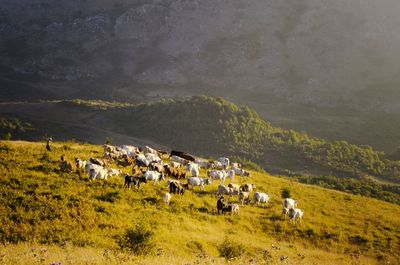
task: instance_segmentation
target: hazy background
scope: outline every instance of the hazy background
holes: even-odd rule
[[[400,50],[400,2],[396,0],[301,0],[255,0],[251,1],[227,0],[195,0],[185,1],[159,0],[139,1],[79,0],[0,0],[0,101],[30,101],[42,99],[67,99],[80,98],[138,102],[153,100],[163,97],[178,97],[202,94],[223,97],[234,102],[251,106],[274,125],[305,131],[312,135],[330,139],[345,139],[358,144],[367,144],[391,153],[400,143],[400,88]],[[12,107],[2,109],[2,113],[15,114]],[[18,117],[24,117],[24,112],[18,111]]]

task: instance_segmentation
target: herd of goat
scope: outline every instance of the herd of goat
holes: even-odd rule
[[[239,214],[239,204],[268,204],[270,198],[268,194],[261,192],[254,192],[251,201],[249,196],[256,187],[254,184],[247,184],[239,185],[233,183],[235,176],[246,177],[251,177],[251,173],[243,169],[239,163],[230,163],[229,157],[221,157],[214,161],[207,161],[193,156],[184,152],[176,151],[169,153],[153,149],[146,145],[143,150],[137,147],[125,145],[120,146],[104,145],[104,154],[102,159],[92,158],[88,161],[84,161],[77,158],[75,159],[76,167],[85,171],[88,175],[90,180],[100,179],[105,180],[109,177],[122,175],[124,179],[124,187],[130,188],[135,187],[140,188],[141,183],[147,183],[152,181],[154,185],[158,182],[164,180],[168,177],[167,184],[169,191],[163,195],[163,201],[169,206],[173,194],[183,195],[185,191],[191,188],[198,187],[201,189],[215,181],[219,181],[217,195],[220,196],[217,202],[217,212]],[[283,203],[282,215],[287,216],[294,222],[301,221],[303,215],[303,211],[297,208],[297,202],[290,198],[284,198]],[[132,169],[132,175],[124,174],[118,169],[108,168],[107,165],[109,161],[117,163],[116,165],[124,167],[130,166]],[[223,195],[238,197],[238,203],[228,203]],[[207,177],[200,177],[199,169],[204,168],[207,173]],[[170,159],[169,164],[165,164],[162,158],[165,159],[167,155]],[[228,177],[230,182],[227,186],[223,184]],[[182,183],[181,180],[186,180],[186,183]]]

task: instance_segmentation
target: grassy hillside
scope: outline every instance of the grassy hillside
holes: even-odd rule
[[[217,182],[202,191],[186,192],[184,196],[174,196],[170,207],[161,203],[161,195],[167,191],[164,182],[159,185],[146,184],[139,191],[122,188],[123,178],[110,179],[106,182],[98,181],[89,182],[86,176],[75,173],[63,174],[58,172],[59,157],[63,154],[71,161],[75,157],[86,159],[92,156],[101,156],[102,146],[85,145],[68,142],[55,144],[52,152],[46,155],[43,142],[1,141],[0,146],[0,223],[0,240],[4,245],[2,259],[7,264],[24,264],[28,261],[42,263],[59,262],[66,264],[86,263],[91,264],[119,264],[123,262],[161,264],[169,263],[182,264],[189,262],[198,264],[223,263],[221,256],[240,255],[235,263],[277,263],[287,255],[289,264],[347,264],[364,263],[373,264],[389,262],[399,263],[400,243],[398,232],[400,225],[399,206],[384,202],[303,184],[257,172],[252,172],[253,176],[250,180],[235,179],[237,183],[254,182],[260,191],[267,192],[271,197],[270,205],[266,208],[247,205],[241,208],[240,216],[218,216],[215,210]],[[296,226],[280,218],[282,188],[289,188],[292,197],[299,199],[299,207],[305,211],[304,221]],[[132,254],[131,249],[144,254],[138,257]]]
[[[400,163],[395,156],[388,156],[367,146],[358,146],[342,141],[333,142],[311,137],[304,133],[278,128],[261,119],[256,112],[246,107],[235,105],[225,100],[201,96],[184,99],[168,99],[150,103],[132,104],[94,100],[89,101],[81,100],[23,104],[4,104],[0,106],[0,111],[11,111],[32,124],[36,130],[28,133],[29,137],[23,139],[43,139],[43,135],[51,135],[58,139],[76,139],[102,144],[108,137],[120,144],[128,142],[137,145],[149,144],[165,149],[180,149],[206,156],[217,156],[223,154],[255,162],[271,173],[294,177],[301,181],[352,193],[368,196],[400,204]],[[44,119],[42,113],[49,113]]]
[[[369,196],[396,203],[400,203],[400,191],[399,185],[390,185],[390,183],[400,183],[400,162],[387,159],[382,152],[378,152],[367,146],[357,146],[344,141],[331,142],[316,138],[310,137],[306,134],[274,127],[260,118],[256,112],[246,107],[237,106],[224,100],[205,97],[194,97],[189,99],[177,100],[164,100],[152,103],[134,105],[128,106],[124,105],[107,107],[107,103],[86,101],[73,101],[73,105],[91,109],[104,109],[102,115],[113,121],[114,127],[121,133],[133,135],[140,138],[146,138],[171,147],[190,151],[208,156],[215,156],[225,154],[242,158],[256,162],[272,173],[293,176],[316,176],[314,180],[310,177],[298,179],[303,181],[357,194]]]

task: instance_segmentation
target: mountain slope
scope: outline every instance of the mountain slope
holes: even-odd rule
[[[120,258],[124,258],[134,263],[142,259],[160,263],[167,262],[180,264],[185,261],[209,263],[213,260],[217,263],[226,239],[228,249],[234,250],[237,244],[246,251],[236,263],[278,262],[282,256],[287,256],[292,263],[312,264],[316,262],[327,264],[351,264],[355,261],[363,263],[398,262],[399,238],[396,228],[400,225],[399,206],[367,198],[305,185],[257,172],[252,172],[252,179],[235,179],[237,183],[254,182],[258,190],[267,192],[272,198],[267,208],[247,205],[242,207],[239,216],[217,216],[215,206],[217,184],[213,184],[202,191],[187,192],[182,196],[173,196],[171,206],[167,207],[161,203],[161,195],[166,191],[164,183],[155,186],[151,184],[143,185],[140,190],[123,189],[121,178],[110,179],[105,182],[89,182],[86,176],[73,173],[61,175],[58,171],[59,158],[63,153],[70,162],[76,157],[84,159],[102,154],[102,146],[83,145],[67,142],[54,144],[52,152],[45,155],[44,143],[1,141],[0,146],[1,191],[0,198],[1,216],[0,239],[1,243],[34,242],[42,243],[41,250],[48,244],[63,246],[58,252],[66,252],[71,246],[95,249],[97,264],[104,262],[106,252],[110,251]],[[145,250],[154,251],[155,258],[124,256],[119,247],[121,238],[141,223],[141,230],[155,233],[150,238],[151,245]],[[306,212],[302,224],[294,225],[280,218],[281,204],[280,194],[282,188],[288,188],[294,198],[299,199],[299,207]],[[73,255],[68,259],[57,260],[63,264],[76,263],[80,256]],[[1,258],[12,259],[18,251]],[[43,257],[46,262],[56,261]],[[13,248],[7,245],[5,251]],[[124,172],[131,170],[125,167]]]
[[[357,144],[368,144],[380,150],[393,151],[400,145],[399,108],[399,56],[397,52],[400,23],[398,16],[400,5],[397,0],[365,0],[343,1],[305,0],[301,2],[292,0],[219,1],[201,0],[190,1],[160,0],[135,1],[53,0],[3,0],[0,11],[0,101],[49,99],[100,98],[107,100],[141,102],[165,97],[188,96],[202,94],[226,98],[236,103],[248,105],[257,110],[263,118],[287,129],[304,130],[311,135],[334,140],[345,139]]]
[[[293,131],[277,128],[262,120],[255,111],[245,107],[240,107],[222,99],[217,99],[202,96],[179,100],[167,100],[146,104],[135,105],[121,108],[105,110],[103,116],[114,122],[114,126],[119,132],[134,135],[140,138],[149,138],[178,149],[184,149],[206,155],[221,155],[225,153],[231,156],[240,156],[258,162],[272,170],[281,169],[289,169],[307,172],[307,166],[311,166],[309,173],[319,169],[336,174],[342,174],[357,177],[367,174],[395,182],[399,181],[398,173],[399,163],[394,161],[384,160],[383,153],[377,152],[366,146],[360,147],[343,141],[337,142],[330,142]]]
[[[130,143],[137,145],[149,144],[164,149],[180,149],[206,156],[215,156],[226,155],[255,162],[270,172],[295,177],[302,181],[331,187],[352,193],[375,197],[396,203],[400,203],[399,176],[400,161],[387,160],[385,155],[369,147],[352,145],[346,142],[330,142],[293,131],[289,131],[274,127],[264,121],[252,110],[246,107],[240,107],[221,99],[216,99],[202,96],[185,99],[172,100],[172,99],[143,104],[125,104],[82,100],[29,104],[3,105],[4,109],[11,110],[21,118],[25,118],[39,130],[34,133],[29,131],[30,139],[41,139],[44,134],[51,135],[59,139],[74,139],[102,144],[107,138],[111,138],[118,144]],[[42,116],[43,112],[51,113],[45,120]],[[300,177],[309,175],[319,177],[315,179]]]

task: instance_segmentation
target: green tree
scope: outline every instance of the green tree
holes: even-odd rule
[[[3,135],[3,139],[6,140],[11,140],[12,136],[13,135],[9,132],[7,132],[7,133]]]

